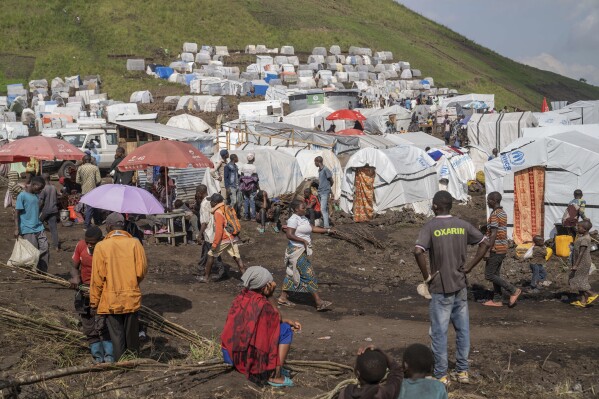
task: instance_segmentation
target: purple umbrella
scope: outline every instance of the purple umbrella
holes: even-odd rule
[[[106,184],[98,187],[82,197],[79,201],[94,208],[102,209],[122,213],[126,213],[147,215],[164,213],[164,209],[160,202],[150,193],[143,189],[131,186],[116,184]]]

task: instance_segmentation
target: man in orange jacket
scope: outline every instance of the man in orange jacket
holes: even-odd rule
[[[107,234],[104,240],[98,243],[95,248],[93,259],[90,287],[90,305],[100,315],[106,315],[106,322],[113,345],[114,358],[117,362],[126,350],[136,353],[139,351],[139,336],[138,311],[141,306],[141,292],[139,286],[147,271],[147,260],[142,244],[124,230],[124,217],[118,213],[112,213],[106,218]]]

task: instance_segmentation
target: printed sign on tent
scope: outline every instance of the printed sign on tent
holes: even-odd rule
[[[324,104],[324,94],[309,94],[307,97],[307,101],[308,105]]]

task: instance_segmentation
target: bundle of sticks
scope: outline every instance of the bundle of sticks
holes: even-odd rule
[[[23,315],[8,308],[0,307],[0,321],[4,324],[15,328],[21,331],[26,330],[28,334],[37,335],[44,339],[51,339],[55,341],[61,341],[74,346],[85,348],[87,347],[86,337],[81,332],[63,327],[50,322],[43,318],[35,318]]]
[[[140,312],[140,321],[149,327],[164,333],[184,340],[195,346],[213,351],[215,350],[216,343],[200,335],[166,319],[158,313],[147,307],[142,305]],[[0,262],[0,267],[4,267],[26,275],[31,278],[40,280],[66,287],[72,286],[68,281],[60,277],[46,273],[33,271],[34,270],[11,266]]]

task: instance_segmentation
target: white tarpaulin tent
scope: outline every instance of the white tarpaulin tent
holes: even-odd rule
[[[320,124],[322,129],[326,129],[330,126],[330,122],[325,118],[335,111],[331,108],[324,106],[323,107],[303,109],[291,113],[283,117],[283,122],[309,129],[315,129]]]
[[[467,182],[476,178],[475,166],[470,156],[466,153],[459,152],[449,147],[444,147],[440,148],[433,148],[427,152],[437,163],[436,167],[438,180],[447,179],[448,183],[447,187],[438,187],[449,192],[453,198],[459,201],[466,202],[470,199]]]
[[[508,236],[512,237],[514,225],[514,173],[535,166],[545,167],[544,208],[544,237],[549,238],[555,234],[554,223],[560,223],[564,212],[573,196],[574,190],[581,189],[587,202],[586,214],[595,224],[599,219],[599,142],[599,126],[596,126],[594,135],[578,131],[579,126],[571,126],[569,131],[534,138],[528,137],[521,138],[511,144],[495,159],[485,164],[486,192],[499,191],[503,196],[502,204],[508,216]]]
[[[482,94],[470,93],[472,94],[460,95],[451,97],[447,97],[443,98],[439,101],[439,105],[440,109],[444,111],[449,105],[453,103],[466,104],[476,101],[480,101],[485,103],[491,109],[495,108],[495,103],[494,94]]]
[[[237,164],[240,170],[247,161],[247,156],[250,152],[255,154],[255,164],[257,171],[260,188],[266,191],[269,197],[273,198],[288,193],[293,193],[302,182],[303,180],[300,166],[296,159],[292,156],[273,149],[257,149],[252,151],[231,150],[228,154],[237,154],[239,161]],[[217,152],[211,159],[213,162],[220,161],[220,156]]]
[[[542,112],[538,112],[532,113],[539,122],[539,127],[551,126],[560,125],[581,125],[581,115],[577,111],[565,108],[555,111]]]
[[[580,124],[599,124],[599,100],[595,100],[593,101],[579,101],[575,103],[567,105],[566,107],[562,108],[563,109],[571,110],[579,114],[581,117]]]
[[[595,124],[593,125],[587,125],[565,126],[552,126],[533,128],[526,128],[522,130],[522,137],[529,138],[539,138],[561,133],[569,132],[574,130],[579,132],[598,137],[599,139],[599,124]]]
[[[381,134],[387,133],[387,122],[390,121],[390,116],[395,116],[395,122],[394,124],[396,132],[399,132],[402,127],[406,129],[409,127],[411,119],[411,112],[407,110],[404,107],[397,105],[380,109],[368,108],[356,110],[363,114],[367,119],[364,123],[364,129],[370,132]]]
[[[273,149],[295,157],[300,167],[301,172],[304,179],[317,179],[319,175],[319,171],[313,160],[318,156],[322,156],[324,165],[333,173],[333,182],[332,193],[335,200],[339,199],[341,195],[341,185],[344,171],[337,156],[331,151],[326,149],[316,150],[312,150],[295,147],[284,147],[262,146],[249,143],[240,147],[241,150],[251,151],[265,149]]]
[[[186,114],[182,114],[175,116],[171,117],[165,125],[202,133],[210,133],[213,128],[200,118],[192,115]]]
[[[437,147],[441,147],[445,145],[444,141],[424,132],[408,132],[410,133],[396,134],[385,134],[383,137],[386,139],[391,141],[397,145],[412,145],[424,150],[428,147],[433,148]]]
[[[151,92],[146,90],[147,91],[136,91],[131,94],[130,99],[130,103],[151,103],[153,102],[153,98]]]
[[[468,140],[471,145],[480,147],[489,153],[495,148],[501,151],[507,146],[521,136],[521,130],[525,128],[534,127],[538,126],[538,122],[531,112],[516,112],[512,113],[473,114],[468,122],[467,127]]]
[[[431,199],[438,190],[437,174],[435,168],[435,163],[424,151],[413,146],[400,146],[395,148],[383,149],[365,148],[353,154],[346,165],[342,187],[340,204],[343,211],[351,214],[353,210],[353,202],[355,190],[355,170],[366,165],[376,168],[376,175],[374,183],[374,213],[380,213],[388,209],[410,207],[419,213],[430,214]]]

